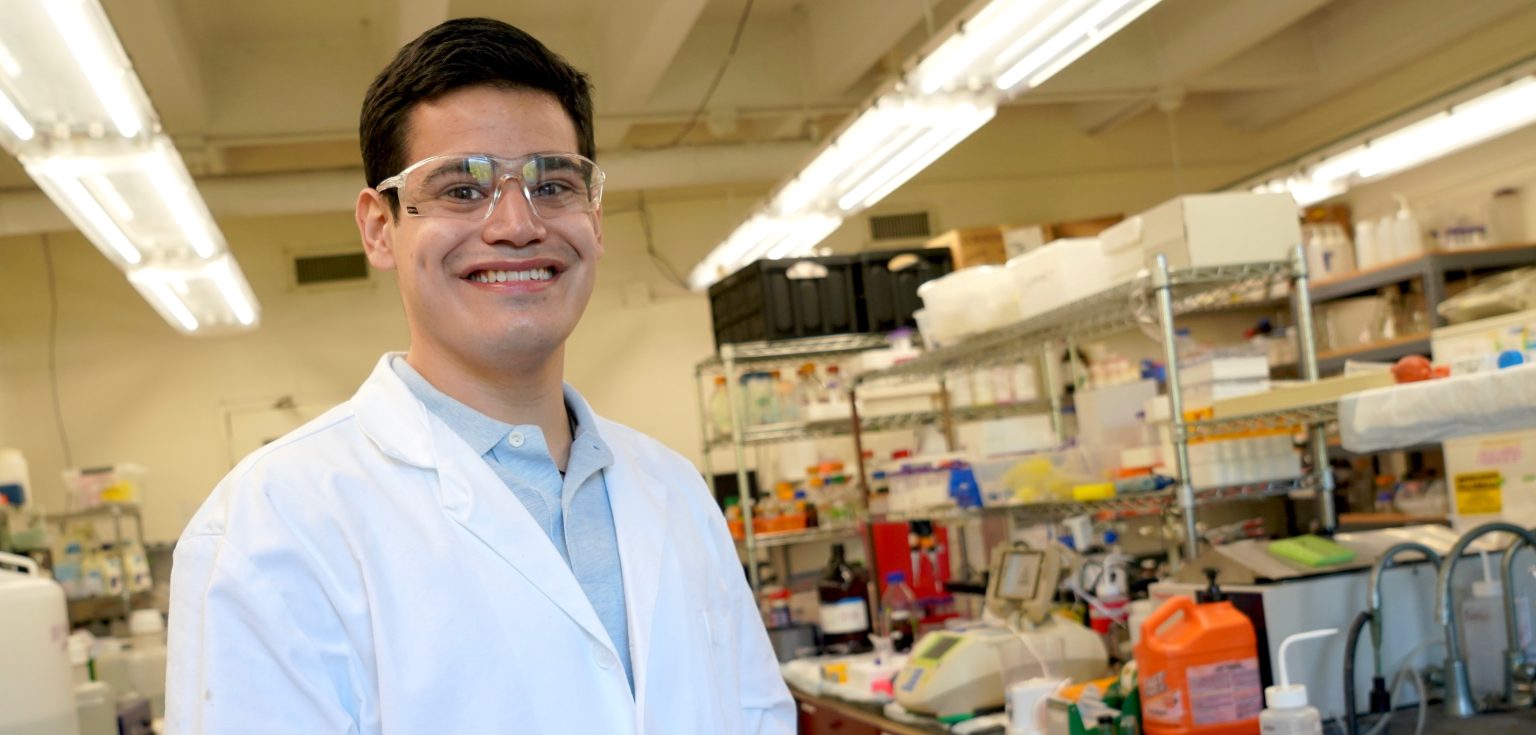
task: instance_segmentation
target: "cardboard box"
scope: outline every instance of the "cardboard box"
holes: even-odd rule
[[[1062,239],[1096,237],[1105,230],[1123,220],[1123,215],[1115,214],[1100,217],[1062,222],[1029,225],[1016,227],[1006,227],[1003,232],[1007,257],[1011,259],[1042,246],[1047,243]]]
[[[1110,228],[1102,237],[1110,254],[1134,248],[1141,249],[1146,266],[1150,267],[1158,254],[1165,255],[1171,268],[1182,268],[1285,260],[1301,241],[1299,218],[1294,200],[1286,194],[1217,193],[1184,196],[1166,202]]]
[[[1000,265],[1006,262],[1006,250],[1001,227],[983,227],[951,230],[928,241],[924,247],[931,248],[946,248],[951,251],[954,269],[960,269],[989,264]]]

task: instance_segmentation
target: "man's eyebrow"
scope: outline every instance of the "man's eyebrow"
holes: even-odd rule
[[[429,184],[443,177],[463,174],[471,172],[474,159],[459,159],[455,161],[446,161],[436,164],[429,170],[423,183]],[[486,164],[489,169],[490,163],[486,159]]]

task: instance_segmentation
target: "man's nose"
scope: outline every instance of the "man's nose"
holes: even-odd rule
[[[498,191],[484,222],[483,231],[488,241],[495,242],[509,242],[516,246],[526,245],[541,239],[545,230],[543,221],[528,199],[522,182],[514,176],[506,176],[498,183]]]

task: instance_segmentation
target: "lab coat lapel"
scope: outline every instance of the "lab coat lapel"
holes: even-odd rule
[[[352,401],[364,431],[385,454],[423,468],[435,469],[438,477],[438,500],[447,515],[487,546],[595,638],[613,650],[613,644],[574,575],[534,519],[488,465],[445,424],[427,411],[388,364],[391,355],[386,355]]]
[[[615,525],[628,617],[628,627],[636,698],[641,708],[637,716],[643,721],[645,696],[648,686],[648,661],[653,639],[652,633],[655,609],[661,578],[662,556],[669,527],[668,518],[668,485],[650,474],[635,460],[630,447],[618,441],[611,443],[616,461],[604,474]]]
[[[433,434],[438,443],[441,503],[448,514],[522,575],[591,635],[612,649],[613,645],[584,591],[543,530],[499,477],[456,436],[447,435],[452,431],[443,426]]]

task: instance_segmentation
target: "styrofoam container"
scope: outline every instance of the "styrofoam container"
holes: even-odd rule
[[[1009,324],[1018,318],[1018,300],[1014,285],[1004,268],[997,266],[978,266],[959,270],[920,285],[917,291],[928,313],[927,320],[937,341],[944,343]]]
[[[1021,318],[1029,318],[1092,295],[1113,285],[1109,278],[1110,263],[1097,238],[1068,238],[1054,241],[1008,261],[1006,268],[1017,292]]]
[[[885,386],[873,386],[859,389],[860,416],[876,416],[933,411],[937,405],[937,396],[941,390],[937,380],[925,381]]]

